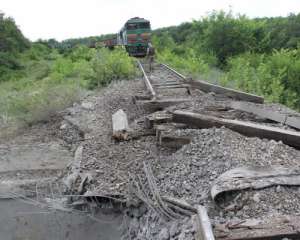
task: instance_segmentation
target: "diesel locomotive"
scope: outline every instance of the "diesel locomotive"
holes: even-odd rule
[[[128,20],[118,33],[115,38],[107,39],[103,41],[104,46],[112,49],[116,46],[124,46],[129,55],[137,57],[141,57],[146,56],[148,46],[150,42],[151,28],[150,21],[143,18],[136,17]]]

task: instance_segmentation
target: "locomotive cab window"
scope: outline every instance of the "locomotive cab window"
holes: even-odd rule
[[[144,29],[149,29],[150,27],[150,23],[148,22],[142,22],[144,23],[139,23],[139,28]]]
[[[134,23],[130,23],[128,24],[127,25],[127,30],[134,30],[138,28],[138,25]]]

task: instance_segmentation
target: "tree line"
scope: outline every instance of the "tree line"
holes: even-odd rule
[[[3,76],[12,70],[16,70],[22,67],[20,62],[18,59],[19,55],[25,50],[31,47],[31,45],[29,40],[25,38],[13,19],[4,15],[4,13],[0,12],[0,76]]]
[[[158,58],[193,76],[217,83],[262,95],[268,100],[282,103],[299,110],[300,106],[300,14],[291,14],[286,17],[258,18],[251,19],[243,15],[235,15],[231,12],[215,11],[201,19],[175,26],[153,30],[152,39]],[[12,18],[6,16],[0,12],[0,82],[12,79],[18,79],[25,74],[26,68],[33,61],[51,61],[59,55],[68,58],[78,46],[93,47],[98,42],[104,39],[113,37],[113,34],[82,38],[68,39],[60,42],[54,39],[31,42],[24,36]],[[43,71],[47,72],[48,64],[44,64]]]
[[[167,61],[174,66],[193,75],[197,75],[208,80],[232,87],[262,95],[268,100],[282,103],[299,110],[300,108],[300,14],[291,14],[286,17],[258,18],[251,19],[243,15],[235,15],[231,12],[226,13],[222,11],[218,12],[214,11],[206,17],[179,25],[155,30],[153,33],[153,41],[158,53],[159,58],[163,61]]]

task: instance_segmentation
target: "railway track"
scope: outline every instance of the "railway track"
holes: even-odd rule
[[[263,97],[215,85],[202,81],[194,81],[181,74],[167,65],[158,63],[154,63],[154,71],[149,71],[149,64],[145,61],[137,61],[140,69],[143,74],[145,85],[145,91],[142,96],[140,95],[135,96],[135,102],[144,106],[153,108],[154,114],[146,118],[146,127],[155,129],[159,144],[167,146],[174,146],[178,147],[189,143],[189,139],[180,137],[170,136],[170,129],[177,129],[181,127],[196,128],[226,127],[247,136],[270,139],[280,141],[295,148],[300,149],[300,115],[296,113],[285,111],[279,112],[265,107]],[[300,234],[297,228],[299,219],[296,216],[288,220],[281,218],[264,219],[260,222],[251,223],[246,220],[239,223],[234,223],[225,235],[222,229],[222,227],[232,224],[228,222],[222,225],[215,224],[213,229],[204,206],[198,206],[196,215],[197,239],[208,240],[218,239],[235,240],[281,239],[285,238],[292,239],[300,239]],[[203,106],[197,105],[197,98],[204,93],[210,93],[216,100],[212,103],[208,103]],[[247,115],[246,119],[237,118],[236,112],[242,112]]]
[[[184,79],[171,70],[170,70],[161,64],[155,64],[155,71],[154,71],[148,75],[147,72],[147,67],[149,70],[149,66],[145,67],[146,65],[138,61],[139,66],[144,76],[146,86],[148,90],[151,95],[152,99],[164,99],[176,96],[176,98],[181,98],[183,99],[190,98],[190,85],[184,83]]]

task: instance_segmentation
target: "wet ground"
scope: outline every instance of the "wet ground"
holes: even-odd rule
[[[100,208],[94,213],[80,211],[70,208],[62,210],[58,210],[63,206],[57,197],[62,197],[64,193],[64,187],[59,180],[66,167],[74,160],[74,153],[72,147],[73,142],[66,142],[63,138],[58,136],[60,131],[61,120],[55,119],[46,124],[40,124],[26,129],[15,137],[7,139],[0,139],[0,240],[66,240],[70,239],[75,240],[119,240],[121,237],[121,226],[123,215],[107,210],[105,214]],[[50,195],[49,202],[45,201]]]
[[[119,240],[121,237],[121,232],[120,227],[122,220],[122,216],[115,213],[104,214],[100,212],[96,214],[90,215],[86,213],[81,213],[74,210],[70,212],[44,208],[39,207],[34,200],[15,199],[17,200],[0,200],[0,240],[7,240],[72,240]]]

